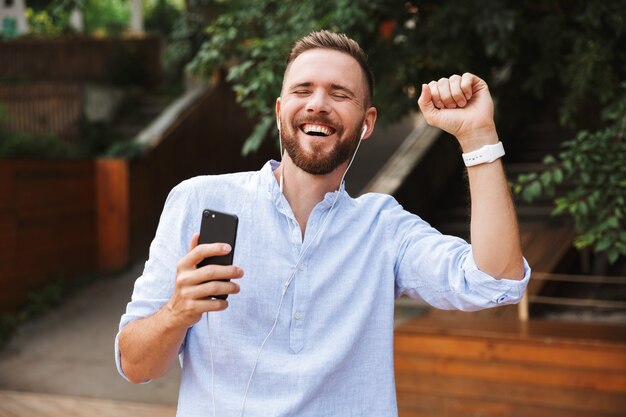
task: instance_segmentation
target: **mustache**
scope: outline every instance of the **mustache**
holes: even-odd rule
[[[334,129],[339,132],[343,131],[343,127],[341,124],[336,122],[329,117],[324,115],[316,115],[314,116],[303,116],[295,118],[292,123],[293,127],[296,128],[304,124],[321,124],[326,125]]]

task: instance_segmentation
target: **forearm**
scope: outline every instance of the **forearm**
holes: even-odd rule
[[[181,345],[184,339],[188,327],[175,323],[165,306],[151,316],[131,322],[123,329],[119,336],[119,346],[121,358],[121,366],[127,378],[134,383],[139,383],[158,378],[166,374],[175,362]]]
[[[522,279],[524,275],[520,236],[515,209],[508,186],[501,159],[489,163],[477,165],[468,168],[468,174],[471,197],[471,239],[473,252],[476,263],[480,270],[496,278]],[[489,142],[497,142],[497,137]]]

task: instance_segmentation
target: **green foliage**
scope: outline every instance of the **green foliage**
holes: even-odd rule
[[[18,320],[16,316],[11,314],[4,313],[0,315],[0,350],[9,342],[10,337],[18,326]]]
[[[130,20],[130,6],[128,0],[84,0],[79,8],[83,11],[85,28],[85,33],[95,33],[106,34],[116,36],[121,34],[129,24]],[[76,0],[72,0],[74,3]]]
[[[144,24],[146,31],[160,34],[166,38],[171,32],[175,23],[182,13],[182,5],[178,4],[174,4],[171,0],[155,0],[150,2],[146,2],[144,17],[145,15]]]
[[[131,140],[115,141],[106,151],[105,156],[113,158],[122,158],[133,159],[138,157],[142,155],[145,151],[145,147],[135,141]]]
[[[376,79],[374,105],[379,108],[379,122],[391,122],[416,109],[416,99],[422,83],[455,73],[470,71],[487,80],[498,104],[496,115],[500,133],[506,137],[519,132],[550,105],[554,111],[553,120],[571,129],[582,131],[585,138],[569,141],[559,159],[547,159],[548,170],[522,178],[519,191],[527,198],[551,192],[556,196],[557,212],[574,214],[580,235],[576,243],[578,247],[593,246],[595,250],[608,253],[611,260],[624,253],[623,212],[623,167],[623,140],[612,139],[624,134],[617,121],[600,115],[609,104],[617,101],[621,83],[626,77],[626,3],[620,0],[598,2],[546,0],[485,0],[478,4],[464,0],[414,0],[407,2],[384,0],[297,1],[293,0],[232,0],[212,3],[221,6],[220,14],[204,29],[208,38],[188,66],[189,71],[209,77],[218,69],[224,69],[241,105],[259,122],[244,147],[244,153],[256,150],[272,128],[274,102],[280,91],[285,59],[294,41],[313,30],[326,29],[346,33],[359,42],[367,53]],[[565,181],[574,184],[573,194],[561,196],[555,186]],[[582,154],[586,140],[596,145],[593,155]]]
[[[206,35],[203,31],[204,23],[204,19],[201,15],[196,13],[187,12],[180,15],[174,23],[164,52],[165,58],[165,70],[169,78],[174,79],[180,77],[183,71],[184,66],[192,59],[202,44],[206,39]]]
[[[85,33],[92,34],[120,35],[128,25],[130,18],[130,6],[128,0],[54,0],[50,2],[35,2],[34,7],[26,12],[31,34],[39,36],[57,36],[72,33],[70,22],[70,15],[73,9],[81,10],[83,14]]]
[[[605,252],[612,264],[621,256],[626,256],[626,139],[626,82],[621,96],[602,113],[606,126],[594,132],[584,130],[579,132],[575,139],[563,143],[563,150],[556,157],[546,156],[543,162],[549,168],[541,174],[535,173],[520,175],[513,190],[529,203],[541,195],[555,196],[556,187],[565,184],[570,186],[555,199],[554,215],[568,215],[573,218],[578,232],[574,245],[579,249],[590,247],[597,253]]]
[[[3,128],[3,124],[7,119],[6,110],[0,102],[0,158],[49,158],[53,159],[64,158],[77,158],[83,155],[76,145],[66,142],[61,141],[52,135],[39,135],[27,133],[19,133],[9,132]]]
[[[133,141],[118,137],[113,133],[111,127],[105,124],[82,122],[80,126],[80,141],[76,143],[63,140],[53,135],[43,135],[19,132],[9,132],[2,128],[2,122],[7,119],[4,108],[0,103],[0,158],[71,159],[89,158],[98,157],[134,158],[142,154],[143,146]]]
[[[65,279],[59,278],[55,278],[49,283],[44,285],[39,289],[30,293],[26,302],[22,308],[15,314],[4,313],[0,315],[0,351],[8,343],[12,335],[19,325],[29,320],[40,316],[58,305],[70,294],[74,292],[74,290]]]
[[[63,141],[52,135],[39,135],[27,133],[8,133],[0,136],[0,158],[35,158],[58,159],[74,159],[84,157],[85,155],[84,151],[74,144]]]
[[[25,14],[29,27],[30,33],[37,36],[50,37],[60,36],[62,34],[67,30],[68,21],[62,21],[60,22],[52,16],[47,10],[35,11],[31,8],[26,8]]]

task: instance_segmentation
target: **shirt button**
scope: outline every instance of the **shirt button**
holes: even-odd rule
[[[505,301],[507,297],[506,295],[502,295],[497,299],[497,303],[501,303]]]
[[[298,265],[298,269],[301,271],[303,271],[305,269],[303,264],[299,264],[301,265]]]
[[[296,320],[300,320],[302,317],[302,313],[298,311],[297,311],[294,316]]]

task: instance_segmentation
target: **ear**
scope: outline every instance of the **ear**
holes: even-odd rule
[[[279,96],[276,100],[275,108],[275,112],[277,128],[280,133],[281,130],[280,111],[280,104],[281,106],[280,98]]]
[[[364,119],[365,132],[362,140],[366,140],[372,135],[377,117],[377,109],[374,107],[369,107],[366,111]]]

